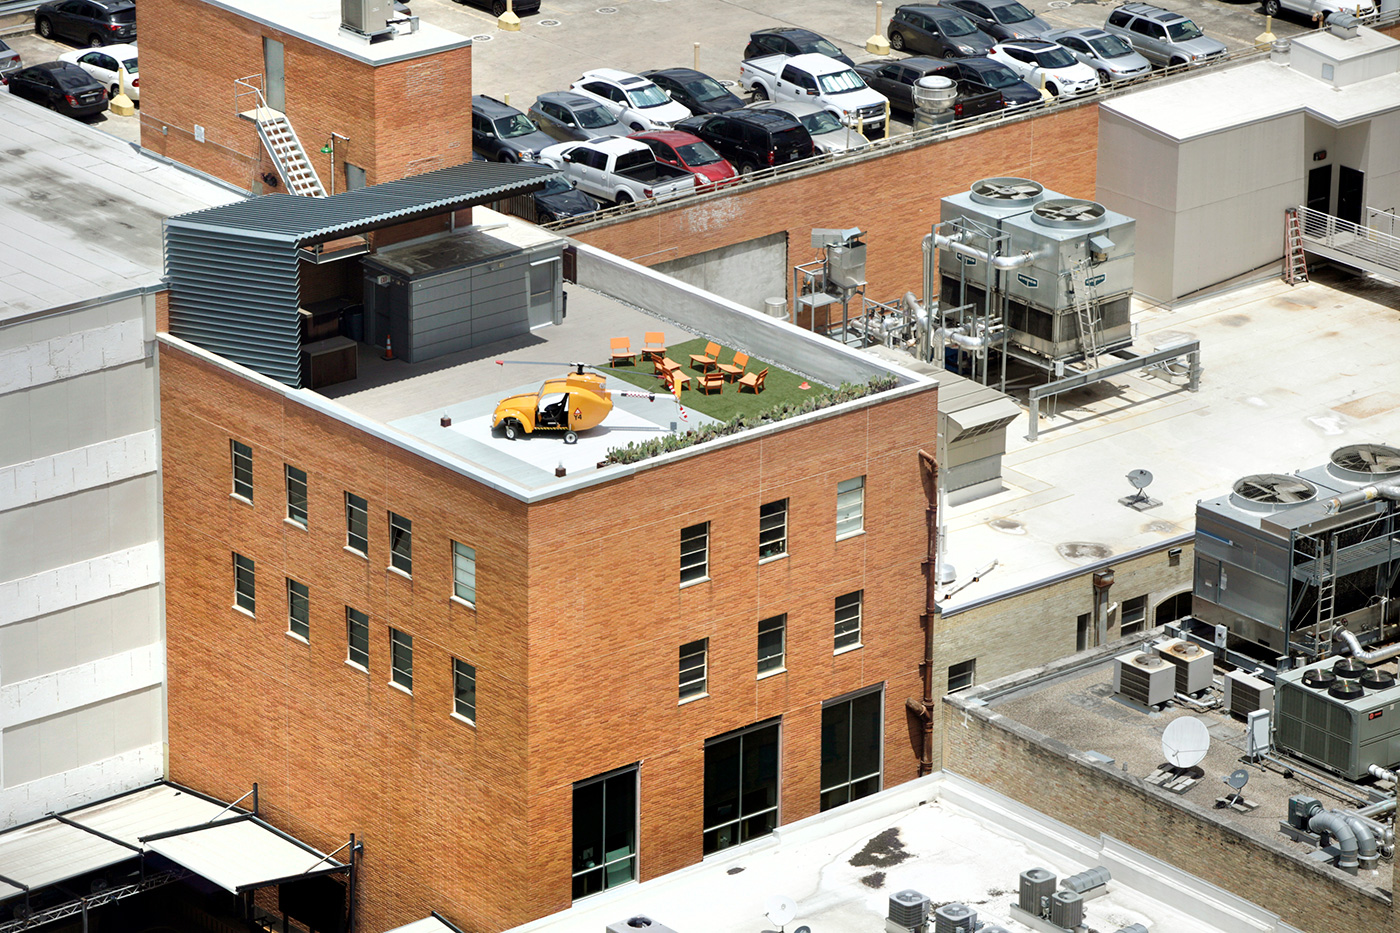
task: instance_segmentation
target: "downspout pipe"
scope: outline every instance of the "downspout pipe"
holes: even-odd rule
[[[1350,874],[1357,875],[1359,866],[1357,836],[1343,814],[1336,811],[1320,811],[1309,820],[1308,827],[1311,832],[1330,835],[1340,850],[1337,867]]]
[[[941,556],[939,552],[941,526],[939,468],[936,457],[921,449],[918,453],[921,481],[926,500],[927,555],[923,565],[926,577],[925,606],[922,618],[925,631],[923,667],[923,696],[919,702],[911,698],[907,701],[908,708],[922,719],[922,744],[919,771],[921,777],[934,771],[933,758],[934,725],[933,721],[934,699],[933,674],[937,588]]]
[[[1376,663],[1400,656],[1400,643],[1383,648],[1375,649],[1366,649],[1362,647],[1356,635],[1345,629],[1336,631],[1336,637],[1342,641],[1353,657],[1369,664]],[[1388,780],[1396,780],[1393,775]]]
[[[1400,483],[1390,482],[1365,487],[1338,495],[1326,501],[1326,508],[1328,513],[1334,513],[1378,499],[1386,499],[1392,501],[1400,501]]]

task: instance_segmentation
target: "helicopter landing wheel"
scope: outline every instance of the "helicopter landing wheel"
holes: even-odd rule
[[[516,423],[512,420],[507,420],[503,426],[503,432],[505,437],[509,440],[516,440],[519,435],[519,430]]]
[[[564,442],[571,445],[577,443],[578,437],[577,433],[573,431],[567,431],[564,436]]]

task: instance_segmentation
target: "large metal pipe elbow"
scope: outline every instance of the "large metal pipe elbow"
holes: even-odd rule
[[[1016,256],[997,256],[992,261],[993,267],[1000,270],[1008,270],[1022,267],[1031,263],[1036,258],[1035,254],[1028,251],[1024,251]]]
[[[1369,664],[1378,663],[1395,657],[1400,656],[1400,643],[1378,649],[1364,649],[1355,634],[1342,628],[1335,635],[1342,641],[1353,657]],[[1388,780],[1394,780],[1393,774]]]
[[[1343,819],[1352,830],[1356,838],[1358,859],[1360,868],[1369,870],[1375,868],[1379,859],[1379,852],[1378,839],[1368,822],[1352,814],[1340,813]]]
[[[1389,483],[1375,484],[1341,494],[1328,500],[1326,506],[1328,512],[1333,513],[1382,498],[1392,501],[1400,501],[1400,483],[1390,482]]]
[[[1346,872],[1354,875],[1358,873],[1359,865],[1357,836],[1343,814],[1333,811],[1320,811],[1309,820],[1308,828],[1311,832],[1331,835],[1340,851],[1337,867]]]

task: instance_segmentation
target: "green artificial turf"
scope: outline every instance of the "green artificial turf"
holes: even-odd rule
[[[720,392],[707,395],[699,389],[700,372],[690,365],[690,355],[703,353],[707,342],[703,337],[666,347],[666,356],[681,364],[682,371],[691,378],[690,385],[681,392],[681,404],[725,423],[737,415],[754,416],[788,402],[798,405],[807,398],[825,394],[829,391],[826,386],[751,357],[746,370],[753,373],[768,369],[763,391],[755,394],[746,388],[741,392],[738,382],[726,382]],[[639,352],[636,366],[621,364],[614,368],[605,363],[596,367],[610,377],[651,390],[666,391],[662,379],[653,373],[653,363],[643,361]],[[720,362],[731,363],[734,352],[733,348],[723,347],[718,358]],[[804,383],[810,386],[806,389],[799,388]]]

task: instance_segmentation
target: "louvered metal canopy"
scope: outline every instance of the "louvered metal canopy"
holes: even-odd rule
[[[300,247],[537,190],[557,171],[544,166],[474,162],[322,198],[275,194],[171,217],[165,223],[165,275],[170,291],[170,333],[287,385],[300,388]]]

